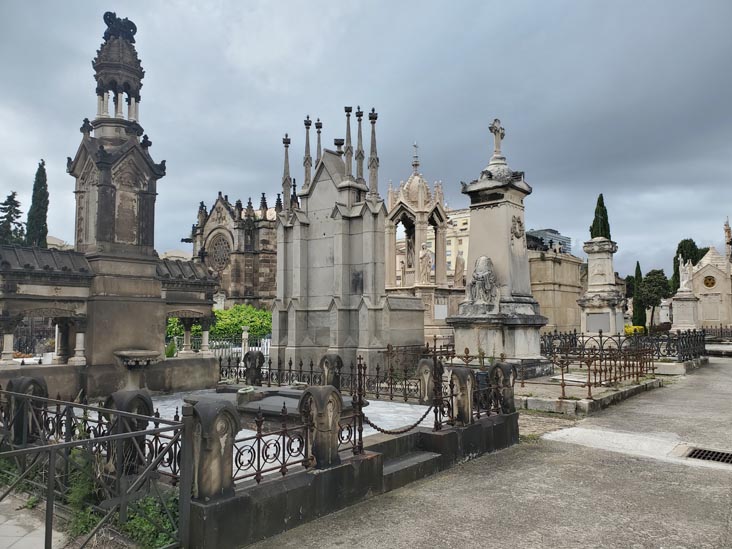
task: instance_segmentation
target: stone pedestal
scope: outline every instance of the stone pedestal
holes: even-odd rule
[[[679,291],[673,298],[673,316],[672,331],[682,330],[680,331],[699,329],[698,305],[699,299],[691,292],[683,292]]]
[[[624,297],[615,284],[615,278],[612,255],[617,251],[617,243],[603,237],[597,237],[585,243],[583,248],[588,256],[588,287],[584,295],[577,301],[581,309],[581,333],[595,336],[601,332],[608,335],[620,334],[624,328],[624,318],[623,313]]]

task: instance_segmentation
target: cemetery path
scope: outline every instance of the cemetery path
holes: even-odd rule
[[[314,521],[254,546],[260,548],[359,548],[388,547],[392,549],[424,547],[494,548],[700,548],[719,549],[732,547],[732,465],[705,466],[703,462],[672,455],[683,444],[732,451],[732,359],[711,359],[710,364],[657,390],[643,394],[577,423],[565,422],[568,428],[548,433],[540,439],[522,437],[529,442],[470,461],[442,473]],[[560,426],[546,424],[535,428],[536,435]],[[529,416],[522,418],[522,435],[531,427]]]

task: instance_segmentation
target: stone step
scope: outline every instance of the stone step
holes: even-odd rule
[[[384,492],[387,492],[436,473],[440,470],[439,463],[441,455],[437,453],[424,451],[414,451],[406,454],[400,457],[388,460],[384,463],[383,472],[383,482]]]

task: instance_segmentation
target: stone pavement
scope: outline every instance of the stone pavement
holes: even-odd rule
[[[398,490],[374,498],[257,544],[256,548],[357,548],[388,547],[392,549],[428,547],[464,548],[607,548],[720,549],[732,547],[732,466],[706,467],[700,462],[666,456],[671,441],[732,451],[732,360],[712,359],[709,365],[657,390],[648,392],[582,421],[538,425],[536,433],[566,425],[571,426],[500,452],[484,456]],[[529,414],[522,418],[523,431],[532,420]],[[579,436],[578,429],[593,433],[593,437]],[[641,445],[643,452],[627,444],[629,440]],[[563,435],[565,440],[550,440]]]
[[[45,507],[45,502],[40,502],[38,509],[32,510],[25,507],[25,501],[11,494],[0,503],[0,549],[39,549],[45,546],[45,532],[43,514]],[[53,535],[53,547],[63,547],[66,542],[66,535],[55,531]]]

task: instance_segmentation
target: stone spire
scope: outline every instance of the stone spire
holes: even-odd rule
[[[413,145],[414,151],[412,164],[413,170],[413,174],[418,175],[419,173],[419,167],[420,165],[418,153],[418,145],[416,141]]]
[[[379,159],[377,153],[375,125],[378,118],[378,114],[373,107],[372,110],[369,114],[369,120],[371,124],[371,137],[370,154],[368,163],[369,173],[369,194],[378,196],[378,175]]]
[[[284,166],[282,182],[282,195],[284,199],[284,208],[289,211],[290,207],[290,203],[289,198],[291,195],[292,180],[290,175],[289,160],[289,153],[288,151],[291,141],[287,133],[282,141],[284,146]]]
[[[252,197],[249,197],[248,202],[246,208],[245,216],[248,218],[254,219],[255,215],[253,205],[251,198]]]
[[[238,220],[242,219],[243,204],[242,203],[240,199],[238,199],[235,204],[235,210],[236,214],[235,219]]]
[[[299,201],[296,190],[296,182],[294,178],[292,181],[292,193],[290,199],[290,209],[298,209],[299,207]]]
[[[265,193],[262,193],[261,199],[260,202],[260,206],[259,206],[262,217],[262,219],[266,219],[266,214],[268,207]]]
[[[357,147],[355,156],[356,160],[356,168],[357,170],[356,177],[359,182],[364,181],[364,160],[365,156],[363,147],[362,126],[362,121],[363,113],[358,105],[356,113],[357,121]]]
[[[724,225],[725,242],[727,259],[732,262],[732,228],[730,227],[729,218],[727,218]]]
[[[275,206],[275,210],[277,213],[281,212],[283,208],[282,203],[281,195],[279,192],[277,195]]]
[[[350,116],[353,108],[347,105],[344,109],[346,114],[346,131],[344,155],[345,155],[345,179],[352,179],[353,173],[353,150],[351,138]]]
[[[323,125],[319,118],[315,121],[315,126],[317,133],[317,148],[316,165],[320,160],[322,155],[321,142],[321,132]]]
[[[303,163],[304,169],[304,179],[303,190],[307,189],[310,186],[311,178],[312,158],[310,152],[310,135],[309,133],[312,122],[308,115],[304,122],[306,132],[305,139],[305,150]]]

